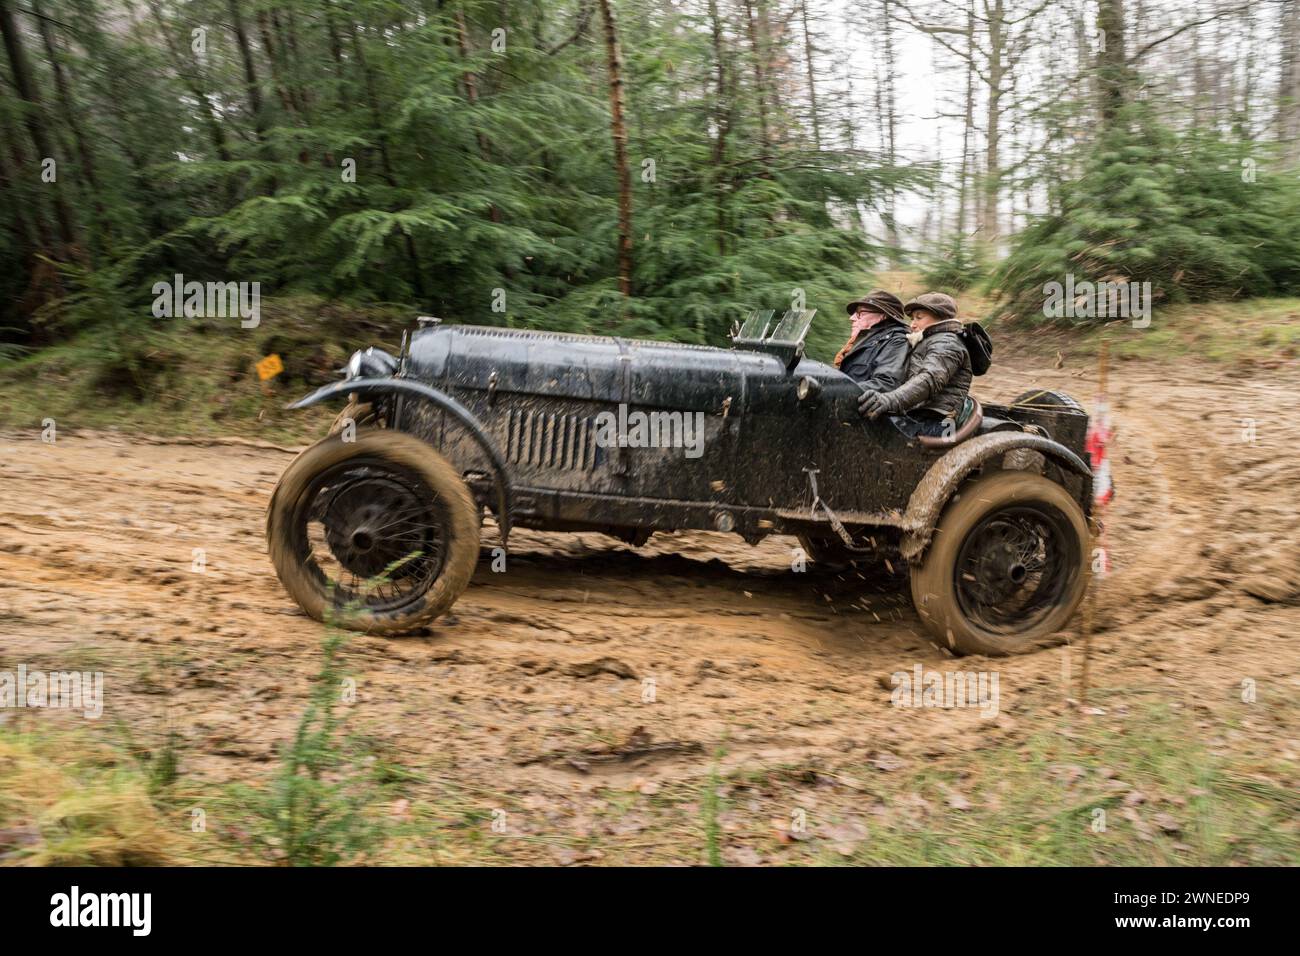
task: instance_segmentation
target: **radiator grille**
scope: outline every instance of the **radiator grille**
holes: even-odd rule
[[[512,409],[508,412],[506,442],[508,460],[514,463],[554,469],[589,471],[595,467],[596,448],[594,423],[590,418],[569,414],[544,413],[533,410]]]

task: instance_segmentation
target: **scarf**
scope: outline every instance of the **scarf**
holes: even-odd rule
[[[835,368],[840,368],[842,362],[852,348],[860,334],[869,328],[870,318],[853,318],[850,337],[843,347],[839,350],[833,362]],[[886,321],[882,317],[879,321]]]

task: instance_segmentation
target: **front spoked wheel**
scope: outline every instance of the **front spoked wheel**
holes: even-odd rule
[[[955,652],[1000,655],[1019,653],[1050,643],[1075,611],[1086,590],[1089,577],[1087,521],[1080,507],[1063,487],[1034,472],[997,472],[964,486],[940,520],[930,549],[921,565],[911,570],[913,603],[929,631]]]
[[[438,617],[460,596],[472,575],[478,554],[478,522],[473,500],[463,481],[437,452],[413,436],[385,430],[367,430],[348,443],[337,434],[308,449],[289,466],[274,493],[268,515],[267,536],[272,559],[282,583],[307,614],[321,621],[328,617],[354,629],[383,633],[406,631]]]

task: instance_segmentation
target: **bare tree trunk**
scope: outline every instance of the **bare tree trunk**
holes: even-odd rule
[[[807,0],[801,0],[800,11],[804,36],[804,46],[810,102],[811,118],[815,148],[820,152],[822,147],[818,101],[817,100],[813,47],[809,26]]]
[[[1257,35],[1257,20],[1254,8],[1249,7],[1242,10],[1241,14],[1245,37],[1245,51],[1242,61],[1242,71],[1239,86],[1239,99],[1234,102],[1234,121],[1240,136],[1248,137],[1252,136],[1255,96],[1255,81],[1258,58],[1257,52],[1262,46]]]
[[[262,98],[250,42],[239,5],[237,0],[228,0],[228,6],[242,61],[246,93],[253,118],[254,129],[259,143],[266,143],[266,129]]]
[[[272,21],[280,41],[280,46],[285,52],[285,63],[289,73],[290,91],[296,102],[300,112],[309,126],[312,122],[310,88],[304,85],[302,65],[297,36],[296,22],[292,6],[285,8],[283,23],[278,12],[272,11]]]
[[[615,168],[618,181],[619,230],[618,249],[619,288],[623,296],[630,297],[632,293],[633,260],[632,255],[632,210],[631,175],[628,163],[628,137],[625,120],[625,103],[622,56],[610,0],[600,0],[605,38]]]
[[[1192,75],[1193,79],[1192,118],[1192,126],[1199,126],[1202,112],[1209,101],[1208,74],[1202,49],[1200,28],[1193,28],[1191,32],[1192,36]],[[1200,4],[1196,3],[1192,9],[1192,17],[1199,20],[1201,16]]]
[[[75,104],[56,46],[52,28],[49,19],[44,16],[39,0],[32,0],[32,6],[45,52],[55,80],[56,92],[64,118],[72,134],[85,180],[92,191],[98,191],[98,185],[93,157],[76,111]]]
[[[1085,102],[1091,102],[1096,83],[1095,66],[1091,47],[1092,35],[1088,27],[1087,8],[1081,3],[1072,18],[1077,37],[1077,48],[1076,69],[1079,80],[1078,97]]]
[[[40,255],[53,256],[55,243],[37,205],[32,200],[32,189],[26,184],[14,182],[9,176],[10,171],[29,169],[27,157],[22,146],[20,132],[9,125],[6,117],[0,114],[0,143],[8,144],[8,153],[0,163],[0,199],[9,215],[21,263],[26,272],[25,291],[15,304],[19,315],[31,316],[43,303],[62,298],[65,293],[59,272],[41,259]],[[40,339],[47,331],[38,326],[33,328],[29,320],[27,324],[34,340]],[[30,220],[23,214],[30,211]]]
[[[1123,0],[1098,0],[1097,26],[1106,42],[1098,54],[1099,85],[1101,98],[1100,111],[1103,122],[1106,126],[1113,124],[1127,99],[1129,78],[1126,54]]]
[[[894,23],[891,17],[891,0],[882,0],[882,14],[881,29],[883,41],[883,82],[885,149],[887,166],[893,170],[897,165],[897,109],[895,80],[896,72],[894,37]],[[884,221],[891,267],[897,268],[901,262],[899,234],[897,224],[897,191],[891,183],[886,189]]]
[[[0,196],[14,198],[6,198],[5,205],[8,210],[10,226],[14,239],[14,248],[20,251],[24,261],[28,260],[33,249],[38,248],[37,237],[21,212],[21,204],[14,194],[17,192],[7,173],[8,165],[0,162]]]
[[[769,155],[772,142],[767,96],[767,84],[764,65],[765,58],[760,39],[753,3],[749,0],[745,0],[746,25],[753,58],[753,67],[759,112],[761,143],[765,157]],[[765,159],[764,166],[768,165]]]
[[[23,111],[25,123],[38,154],[38,162],[55,156],[45,125],[46,115],[30,70],[22,40],[8,0],[0,0],[0,31],[12,71],[14,84],[19,96],[27,104]],[[60,186],[55,182],[52,194],[59,234],[67,254],[77,255],[77,240],[73,217]]]
[[[980,232],[985,243],[991,248],[995,248],[1000,236],[999,201],[1001,190],[1001,134],[1003,82],[1004,78],[1005,11],[1004,0],[985,0],[984,13],[987,24],[988,40],[985,165],[981,196]]]
[[[959,172],[958,204],[956,228],[959,239],[965,241],[968,218],[968,186],[970,174],[970,144],[974,127],[975,47],[974,33],[975,29],[975,16],[973,7],[968,9],[966,30],[967,62],[963,125],[962,153]]]
[[[1215,86],[1214,107],[1214,123],[1216,128],[1220,128],[1225,116],[1231,118],[1231,107],[1233,92],[1234,70],[1225,69],[1218,52],[1226,48],[1224,33],[1225,18],[1219,18],[1213,22],[1213,47],[1215,51],[1214,66]]]
[[[1280,26],[1282,49],[1278,103],[1278,134],[1283,146],[1283,156],[1287,165],[1300,165],[1300,2],[1293,1],[1282,5],[1280,13]]]
[[[16,228],[29,243],[23,247],[26,260],[35,252],[51,252],[54,247],[54,242],[39,209],[23,195],[27,190],[20,189],[18,185],[8,178],[8,170],[28,170],[28,161],[18,131],[10,127],[5,117],[0,114],[0,133],[8,144],[9,154],[4,162],[0,162],[0,183],[8,194],[12,194],[16,199],[7,205]],[[30,225],[22,214],[25,207],[31,210],[32,216]]]
[[[33,9],[44,48],[54,76],[56,91],[64,121],[72,135],[85,183],[86,191],[90,196],[95,218],[95,228],[90,231],[90,244],[93,256],[101,252],[100,239],[99,230],[103,230],[107,221],[96,172],[93,154],[78,115],[68,79],[59,55],[50,21],[44,16],[39,0],[33,0]]]
[[[273,37],[271,19],[266,10],[257,10],[256,19],[262,46],[265,52],[271,78],[271,82],[283,109],[298,125],[302,125],[297,106],[292,91],[286,84],[283,74],[283,49],[278,45]]]
[[[323,3],[324,17],[331,55],[337,68],[341,71],[343,64],[342,42],[338,30],[337,24],[335,20],[333,4],[328,0]]]
[[[715,179],[714,185],[718,250],[720,256],[726,255],[726,201],[727,177],[724,169],[727,139],[730,131],[732,107],[729,100],[726,64],[724,56],[722,29],[717,0],[708,0],[715,68],[716,86],[714,100],[714,120],[717,130],[712,150],[711,165]]]

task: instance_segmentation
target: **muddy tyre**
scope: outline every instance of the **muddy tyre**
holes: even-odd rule
[[[1086,590],[1089,578],[1089,533],[1083,510],[1063,487],[1036,473],[1003,470],[965,484],[943,513],[923,562],[911,569],[911,592],[919,616],[938,642],[959,654],[1009,655],[1060,642],[1053,638],[1071,618]]]
[[[468,586],[479,554],[479,526],[475,505],[468,488],[448,462],[419,438],[399,432],[366,428],[351,443],[333,435],[308,448],[289,465],[273,493],[267,520],[268,550],[282,584],[307,615],[371,633],[399,633],[426,624],[445,612]]]

